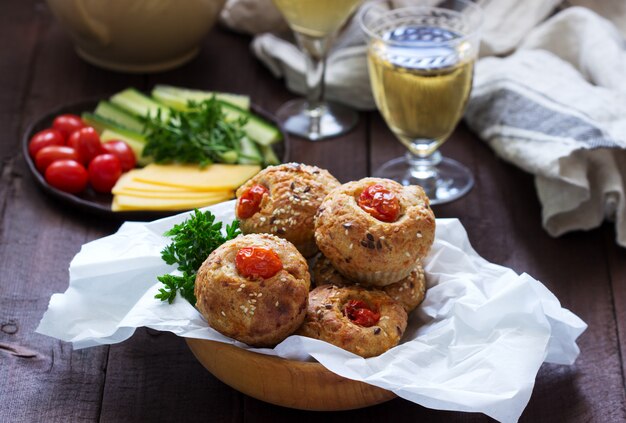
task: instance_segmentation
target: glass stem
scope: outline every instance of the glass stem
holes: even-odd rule
[[[300,33],[296,33],[296,38],[301,50],[305,53],[306,61],[306,81],[307,89],[306,96],[311,114],[320,114],[320,108],[324,99],[325,83],[326,61],[328,51],[332,41],[332,37],[311,37]]]
[[[430,154],[415,154],[409,151],[406,154],[406,160],[410,165],[409,176],[419,181],[418,183],[425,191],[428,196],[431,197],[436,193],[437,186],[438,172],[436,166],[441,162],[442,158],[441,153],[437,150],[436,150]]]

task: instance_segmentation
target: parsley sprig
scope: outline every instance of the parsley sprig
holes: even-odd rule
[[[162,259],[169,265],[178,264],[178,270],[183,273],[181,277],[168,274],[156,278],[164,285],[154,297],[163,301],[173,302],[178,292],[194,306],[196,302],[194,291],[196,273],[209,254],[225,242],[235,238],[240,234],[238,220],[234,220],[231,224],[226,226],[226,236],[222,235],[222,222],[215,222],[215,217],[210,211],[202,212],[195,208],[192,216],[184,222],[176,225],[163,235],[173,237],[173,242],[165,247],[161,252]]]
[[[156,116],[146,117],[144,130],[147,140],[142,155],[146,157],[151,157],[157,163],[170,163],[174,162],[184,164],[196,163],[203,167],[214,162],[223,163],[235,163],[241,152],[241,139],[247,135],[243,127],[247,122],[247,118],[239,118],[235,120],[228,120],[219,101],[214,97],[198,103],[190,101],[188,111],[171,110],[170,115],[164,120],[159,112]]]

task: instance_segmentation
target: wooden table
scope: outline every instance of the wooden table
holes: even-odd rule
[[[250,38],[216,28],[207,39],[199,57],[177,70],[154,75],[130,75],[108,72],[87,64],[76,56],[70,43],[42,1],[18,0],[0,3],[0,222],[0,422],[157,421],[307,422],[312,421],[490,421],[483,415],[434,411],[400,399],[366,409],[337,413],[314,413],[281,408],[245,396],[218,381],[196,362],[183,340],[170,334],[141,329],[129,340],[117,345],[72,351],[71,345],[33,333],[53,293],[65,291],[68,283],[68,264],[83,243],[113,233],[120,224],[69,210],[41,194],[27,171],[18,145],[24,129],[33,119],[57,106],[82,99],[107,96],[129,86],[147,89],[159,83],[250,94],[254,102],[271,112],[293,96],[249,53]],[[437,217],[460,217],[476,250],[488,260],[533,275],[555,293],[565,307],[571,309],[590,325],[580,340],[581,354],[574,366],[544,365],[540,370],[532,397],[521,419],[527,422],[626,422],[624,362],[626,355],[626,250],[616,247],[612,226],[551,239],[541,227],[540,209],[531,176],[500,160],[476,137],[462,125],[443,148],[443,153],[468,165],[476,176],[476,186],[466,197],[449,205],[434,208]],[[394,139],[377,113],[362,113],[357,128],[343,137],[315,144],[293,139],[291,159],[326,167],[342,181],[364,177],[383,162],[402,153],[402,147]]]

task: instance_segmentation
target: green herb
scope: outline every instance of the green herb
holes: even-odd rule
[[[193,305],[197,302],[194,293],[196,273],[209,254],[225,242],[234,238],[240,234],[238,220],[234,220],[231,224],[226,226],[226,236],[221,234],[222,222],[215,222],[215,216],[209,211],[201,212],[195,208],[192,216],[187,220],[175,226],[163,235],[173,237],[173,242],[164,248],[161,252],[162,259],[169,265],[178,264],[178,270],[182,272],[183,276],[163,275],[157,278],[164,285],[155,296],[155,298],[172,303],[178,292]]]
[[[142,153],[143,157],[151,157],[157,163],[197,163],[203,167],[214,162],[235,163],[241,152],[240,140],[247,135],[243,128],[247,122],[247,118],[239,118],[235,120],[227,120],[220,102],[214,97],[199,103],[189,102],[189,111],[181,112],[173,109],[167,119],[162,119],[160,112],[155,116],[146,118],[144,132],[147,138],[147,142]]]

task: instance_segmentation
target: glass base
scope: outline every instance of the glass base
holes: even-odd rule
[[[356,112],[346,107],[333,103],[320,103],[315,106],[311,107],[305,99],[298,99],[285,103],[276,113],[276,117],[286,131],[311,141],[315,141],[340,135],[345,133],[352,129],[357,123],[358,116]]]
[[[435,166],[420,166],[419,160],[414,160],[410,155],[406,157],[400,157],[387,162],[375,171],[372,176],[391,179],[406,185],[421,185],[430,199],[431,205],[442,204],[456,200],[470,191],[474,184],[474,179],[469,169],[456,161],[445,157],[438,157],[439,161]]]

